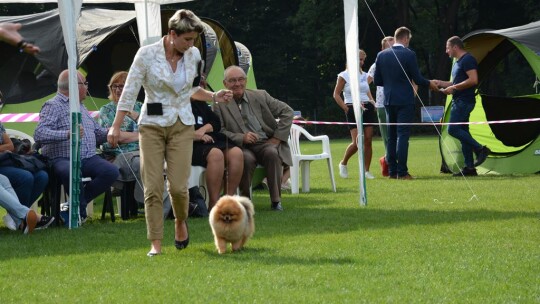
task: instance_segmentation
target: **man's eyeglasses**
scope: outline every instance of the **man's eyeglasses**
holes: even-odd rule
[[[86,80],[86,82],[78,82],[79,85],[84,85],[87,89],[89,84]]]
[[[109,87],[113,90],[117,90],[118,89],[123,90],[124,86],[125,85],[114,84]]]
[[[231,84],[235,84],[237,82],[242,83],[246,81],[246,78],[244,77],[240,77],[236,78],[230,78],[226,80],[227,82],[227,83]]]

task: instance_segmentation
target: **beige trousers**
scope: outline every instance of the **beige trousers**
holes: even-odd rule
[[[141,176],[144,187],[145,214],[147,226],[147,239],[152,240],[162,240],[164,223],[163,214],[163,192],[164,188],[163,177],[164,160],[168,182],[167,186],[175,218],[182,222],[188,215],[188,194],[187,183],[190,173],[194,127],[184,125],[179,119],[175,124],[169,127],[163,127],[152,125],[143,125],[139,126],[140,137]]]

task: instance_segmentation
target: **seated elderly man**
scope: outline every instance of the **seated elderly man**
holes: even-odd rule
[[[40,112],[40,119],[34,134],[35,141],[41,145],[41,153],[50,159],[54,172],[59,178],[66,190],[69,186],[69,173],[71,164],[69,159],[70,153],[70,126],[69,88],[68,71],[64,70],[60,75],[58,81],[58,91],[55,97],[45,103]],[[79,94],[78,98],[82,120],[82,124],[80,128],[81,138],[81,172],[83,177],[91,177],[91,181],[81,186],[80,205],[80,215],[83,223],[87,216],[86,209],[87,203],[108,189],[118,177],[119,171],[117,167],[96,154],[96,146],[106,141],[108,129],[99,126],[82,103],[87,94],[87,83],[84,76],[78,72]],[[127,136],[121,134],[121,142],[130,140]]]
[[[225,78],[223,82],[226,88],[232,91],[235,102],[219,103],[214,105],[214,111],[220,117],[222,132],[238,146],[242,148],[244,155],[244,169],[240,187],[242,195],[250,197],[251,182],[257,163],[261,164],[267,171],[267,182],[270,194],[271,204],[271,209],[275,211],[282,211],[281,198],[281,182],[284,165],[292,166],[292,159],[290,149],[287,142],[294,114],[292,108],[285,103],[274,98],[263,90],[252,90],[246,89],[247,76],[239,66],[229,66],[224,73]]]

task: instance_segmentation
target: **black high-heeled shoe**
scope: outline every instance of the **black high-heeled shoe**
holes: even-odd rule
[[[187,233],[188,233],[188,237],[184,240],[183,241],[179,241],[175,239],[175,247],[179,250],[186,249],[189,243],[189,230],[188,226],[187,221],[185,222]]]

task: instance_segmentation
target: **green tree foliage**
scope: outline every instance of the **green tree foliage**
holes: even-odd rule
[[[290,50],[292,54],[290,63],[291,67],[291,82],[294,83],[295,91],[294,108],[302,111],[304,117],[308,117],[312,119],[320,119],[322,115],[334,112],[329,110],[335,105],[331,99],[333,87],[337,73],[344,69],[346,61],[343,28],[344,21],[342,9],[342,4],[338,1],[301,1],[297,14],[291,20],[292,35],[295,39],[294,48]],[[314,7],[320,8],[315,11]]]
[[[283,100],[289,100],[291,86],[288,80],[288,65],[290,54],[290,50],[294,48],[295,40],[291,35],[292,30],[289,19],[297,10],[299,0],[234,1],[230,0],[215,2],[199,1],[183,4],[176,7],[186,7],[193,10],[198,15],[214,19],[221,23],[231,34],[234,40],[240,42],[248,47],[254,58],[253,63],[257,81],[261,88],[268,89],[274,96]]]

